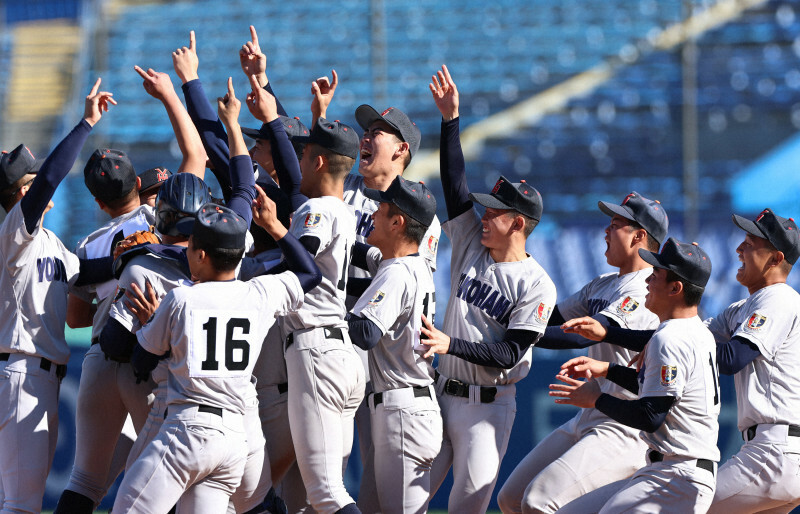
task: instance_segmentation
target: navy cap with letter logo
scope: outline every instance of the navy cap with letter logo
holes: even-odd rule
[[[669,238],[659,254],[642,249],[638,250],[640,257],[648,263],[655,267],[672,271],[681,278],[694,285],[704,288],[709,280],[712,268],[710,259],[704,250],[695,242],[690,244],[681,242],[674,238]]]
[[[319,118],[316,124],[313,128],[308,142],[318,145],[326,149],[341,155],[355,159],[358,157],[360,144],[358,135],[352,128],[338,121],[328,121],[323,118]]]
[[[245,246],[247,227],[245,220],[230,208],[212,203],[206,203],[200,209],[195,217],[186,217],[177,222],[177,230],[184,235],[191,235],[194,240],[206,246],[229,249],[239,249]]]
[[[96,149],[84,168],[85,184],[94,197],[105,202],[109,202],[122,198],[136,186],[136,174],[132,163],[124,152],[112,149]]]
[[[432,193],[423,183],[410,181],[397,175],[386,191],[366,188],[363,193],[366,197],[379,202],[394,204],[407,215],[427,227],[432,223],[436,212],[436,200]]]
[[[380,113],[369,105],[363,104],[356,109],[355,116],[358,123],[363,130],[368,130],[371,125],[376,121],[384,121],[395,130],[399,133],[402,140],[409,144],[409,152],[412,157],[416,154],[420,146],[421,134],[419,129],[408,117],[405,113],[395,107],[390,107]]]
[[[620,205],[602,201],[598,202],[598,206],[602,212],[610,216],[619,215],[626,219],[637,223],[661,245],[666,237],[668,230],[668,220],[667,215],[663,207],[659,201],[646,198],[634,191],[627,195]]]
[[[140,193],[145,193],[150,192],[154,189],[161,186],[173,173],[166,168],[156,167],[144,171],[138,175],[139,179],[141,180]]]
[[[784,253],[785,259],[793,266],[800,256],[800,237],[796,223],[792,218],[784,218],[775,214],[771,209],[767,208],[761,212],[754,222],[736,214],[732,215],[733,222],[740,228],[751,235],[768,240],[776,249]]]
[[[470,193],[469,197],[472,201],[476,202],[485,207],[500,209],[509,209],[517,211],[522,214],[533,219],[538,222],[541,218],[543,207],[542,199],[540,193],[535,189],[523,181],[519,183],[512,183],[502,175],[495,185],[490,194],[478,193]]]
[[[0,191],[5,190],[27,174],[36,173],[36,159],[27,147],[20,143],[15,149],[10,152],[3,152],[0,161]]]

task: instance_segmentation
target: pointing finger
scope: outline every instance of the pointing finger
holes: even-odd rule
[[[338,75],[334,68],[333,70],[332,68],[332,81],[331,86],[330,84],[331,89],[335,89],[338,83]]]
[[[96,94],[98,90],[101,83],[101,79],[102,78],[98,77],[92,88],[90,92],[90,96],[92,96]]]
[[[193,29],[191,32],[190,30],[190,42],[189,49],[195,52],[196,46],[195,31],[194,33]]]
[[[134,69],[143,79],[148,80],[149,78],[148,74],[140,67],[137,65],[133,67],[135,68]]]
[[[229,77],[227,82],[228,98],[229,100],[235,98],[234,90],[232,81],[232,77]]]
[[[255,74],[249,76],[249,79],[253,93],[257,93],[261,88],[261,87],[259,83]]]
[[[256,30],[254,26],[250,24],[250,28],[251,40],[256,47],[258,46],[258,38]]]

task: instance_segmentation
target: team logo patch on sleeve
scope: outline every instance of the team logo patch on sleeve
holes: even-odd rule
[[[540,302],[535,312],[535,317],[539,322],[543,323],[547,323],[552,311],[552,308],[548,306],[544,303]]]
[[[618,306],[619,312],[623,315],[627,315],[635,311],[639,307],[639,303],[628,295]]]
[[[662,365],[661,370],[661,384],[664,386],[670,386],[674,384],[677,378],[677,366],[671,365]]]
[[[427,244],[428,249],[431,253],[435,255],[437,252],[438,245],[439,241],[435,236],[432,235],[428,237]]]
[[[753,313],[746,321],[746,328],[752,330],[758,330],[762,328],[767,321],[767,317],[764,316],[757,313]]]
[[[304,222],[304,226],[308,228],[318,226],[321,220],[321,214],[310,213],[306,215]]]
[[[381,291],[378,291],[369,302],[370,305],[375,305],[382,301],[385,297],[385,293]]]

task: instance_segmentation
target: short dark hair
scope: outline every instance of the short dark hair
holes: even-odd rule
[[[635,230],[644,229],[647,234],[647,238],[646,249],[651,252],[658,253],[660,248],[660,245],[653,236],[642,227],[639,223],[635,221],[629,220],[629,226]]]
[[[393,203],[389,203],[388,216],[401,215],[405,218],[405,231],[404,236],[410,241],[418,245],[421,243],[428,228],[428,227],[424,225],[410,216]]]
[[[195,250],[203,250],[209,258],[213,267],[218,271],[223,272],[235,270],[241,261],[245,247],[232,249],[224,248],[219,248],[215,246],[210,242],[204,243],[193,238],[190,238],[190,242]]]
[[[111,209],[117,209],[131,202],[134,198],[139,196],[139,190],[134,186],[130,191],[121,197],[108,201],[103,201],[104,204]]]
[[[525,215],[515,210],[509,210],[506,214],[511,217],[521,216],[524,221],[523,234],[526,240],[528,238],[536,226],[538,225],[539,221],[531,217]]]
[[[704,288],[691,283],[682,278],[671,270],[666,270],[666,280],[669,282],[679,281],[683,286],[683,298],[686,306],[690,307],[699,305],[704,292]]]
[[[10,211],[15,205],[14,198],[19,190],[33,182],[35,175],[31,174],[26,174],[0,193],[0,204],[6,212]]]
[[[339,154],[323,147],[318,144],[313,143],[306,145],[304,152],[311,152],[311,158],[314,159],[319,156],[324,156],[328,163],[329,173],[338,179],[342,178],[348,174],[353,167],[356,159]]]

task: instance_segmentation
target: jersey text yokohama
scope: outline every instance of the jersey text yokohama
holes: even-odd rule
[[[788,285],[781,283],[762,288],[745,299],[731,305],[717,317],[706,322],[718,342],[725,342],[736,336],[746,339],[757,347],[761,354],[734,376],[738,409],[738,428],[743,431],[756,424],[800,424],[800,295]]]
[[[369,351],[369,369],[374,391],[379,392],[413,386],[427,386],[433,382],[432,358],[423,359],[424,348],[420,347],[421,318],[424,313],[432,322],[435,308],[435,289],[430,269],[424,259],[419,255],[383,260],[372,283],[355,305],[353,313],[371,320],[378,326],[383,334],[377,346]]]
[[[713,337],[697,316],[690,318],[668,320],[662,323],[648,343],[645,352],[644,366],[640,376],[640,397],[673,396],[675,400],[662,426],[653,433],[641,432],[641,438],[652,448],[666,455],[719,461],[720,455],[717,443],[720,402],[716,358],[716,347]]]
[[[543,332],[556,301],[556,288],[544,270],[532,257],[516,262],[495,262],[480,242],[482,227],[477,212],[472,209],[445,223],[443,228],[451,240],[454,249],[451,260],[451,289],[442,331],[450,336],[477,342],[496,342],[502,340],[507,329],[514,329]],[[526,376],[531,366],[531,349],[527,350],[516,366],[507,370],[476,365],[449,355],[441,355],[438,368],[444,376],[477,385],[513,384]]]
[[[69,358],[69,351],[64,334],[64,321],[66,317],[68,291],[79,270],[79,259],[68,250],[52,232],[37,225],[32,235],[27,232],[20,202],[7,215],[0,228],[0,256],[4,270],[0,274],[0,352],[7,353],[19,352],[46,358],[58,364],[65,364]]]

